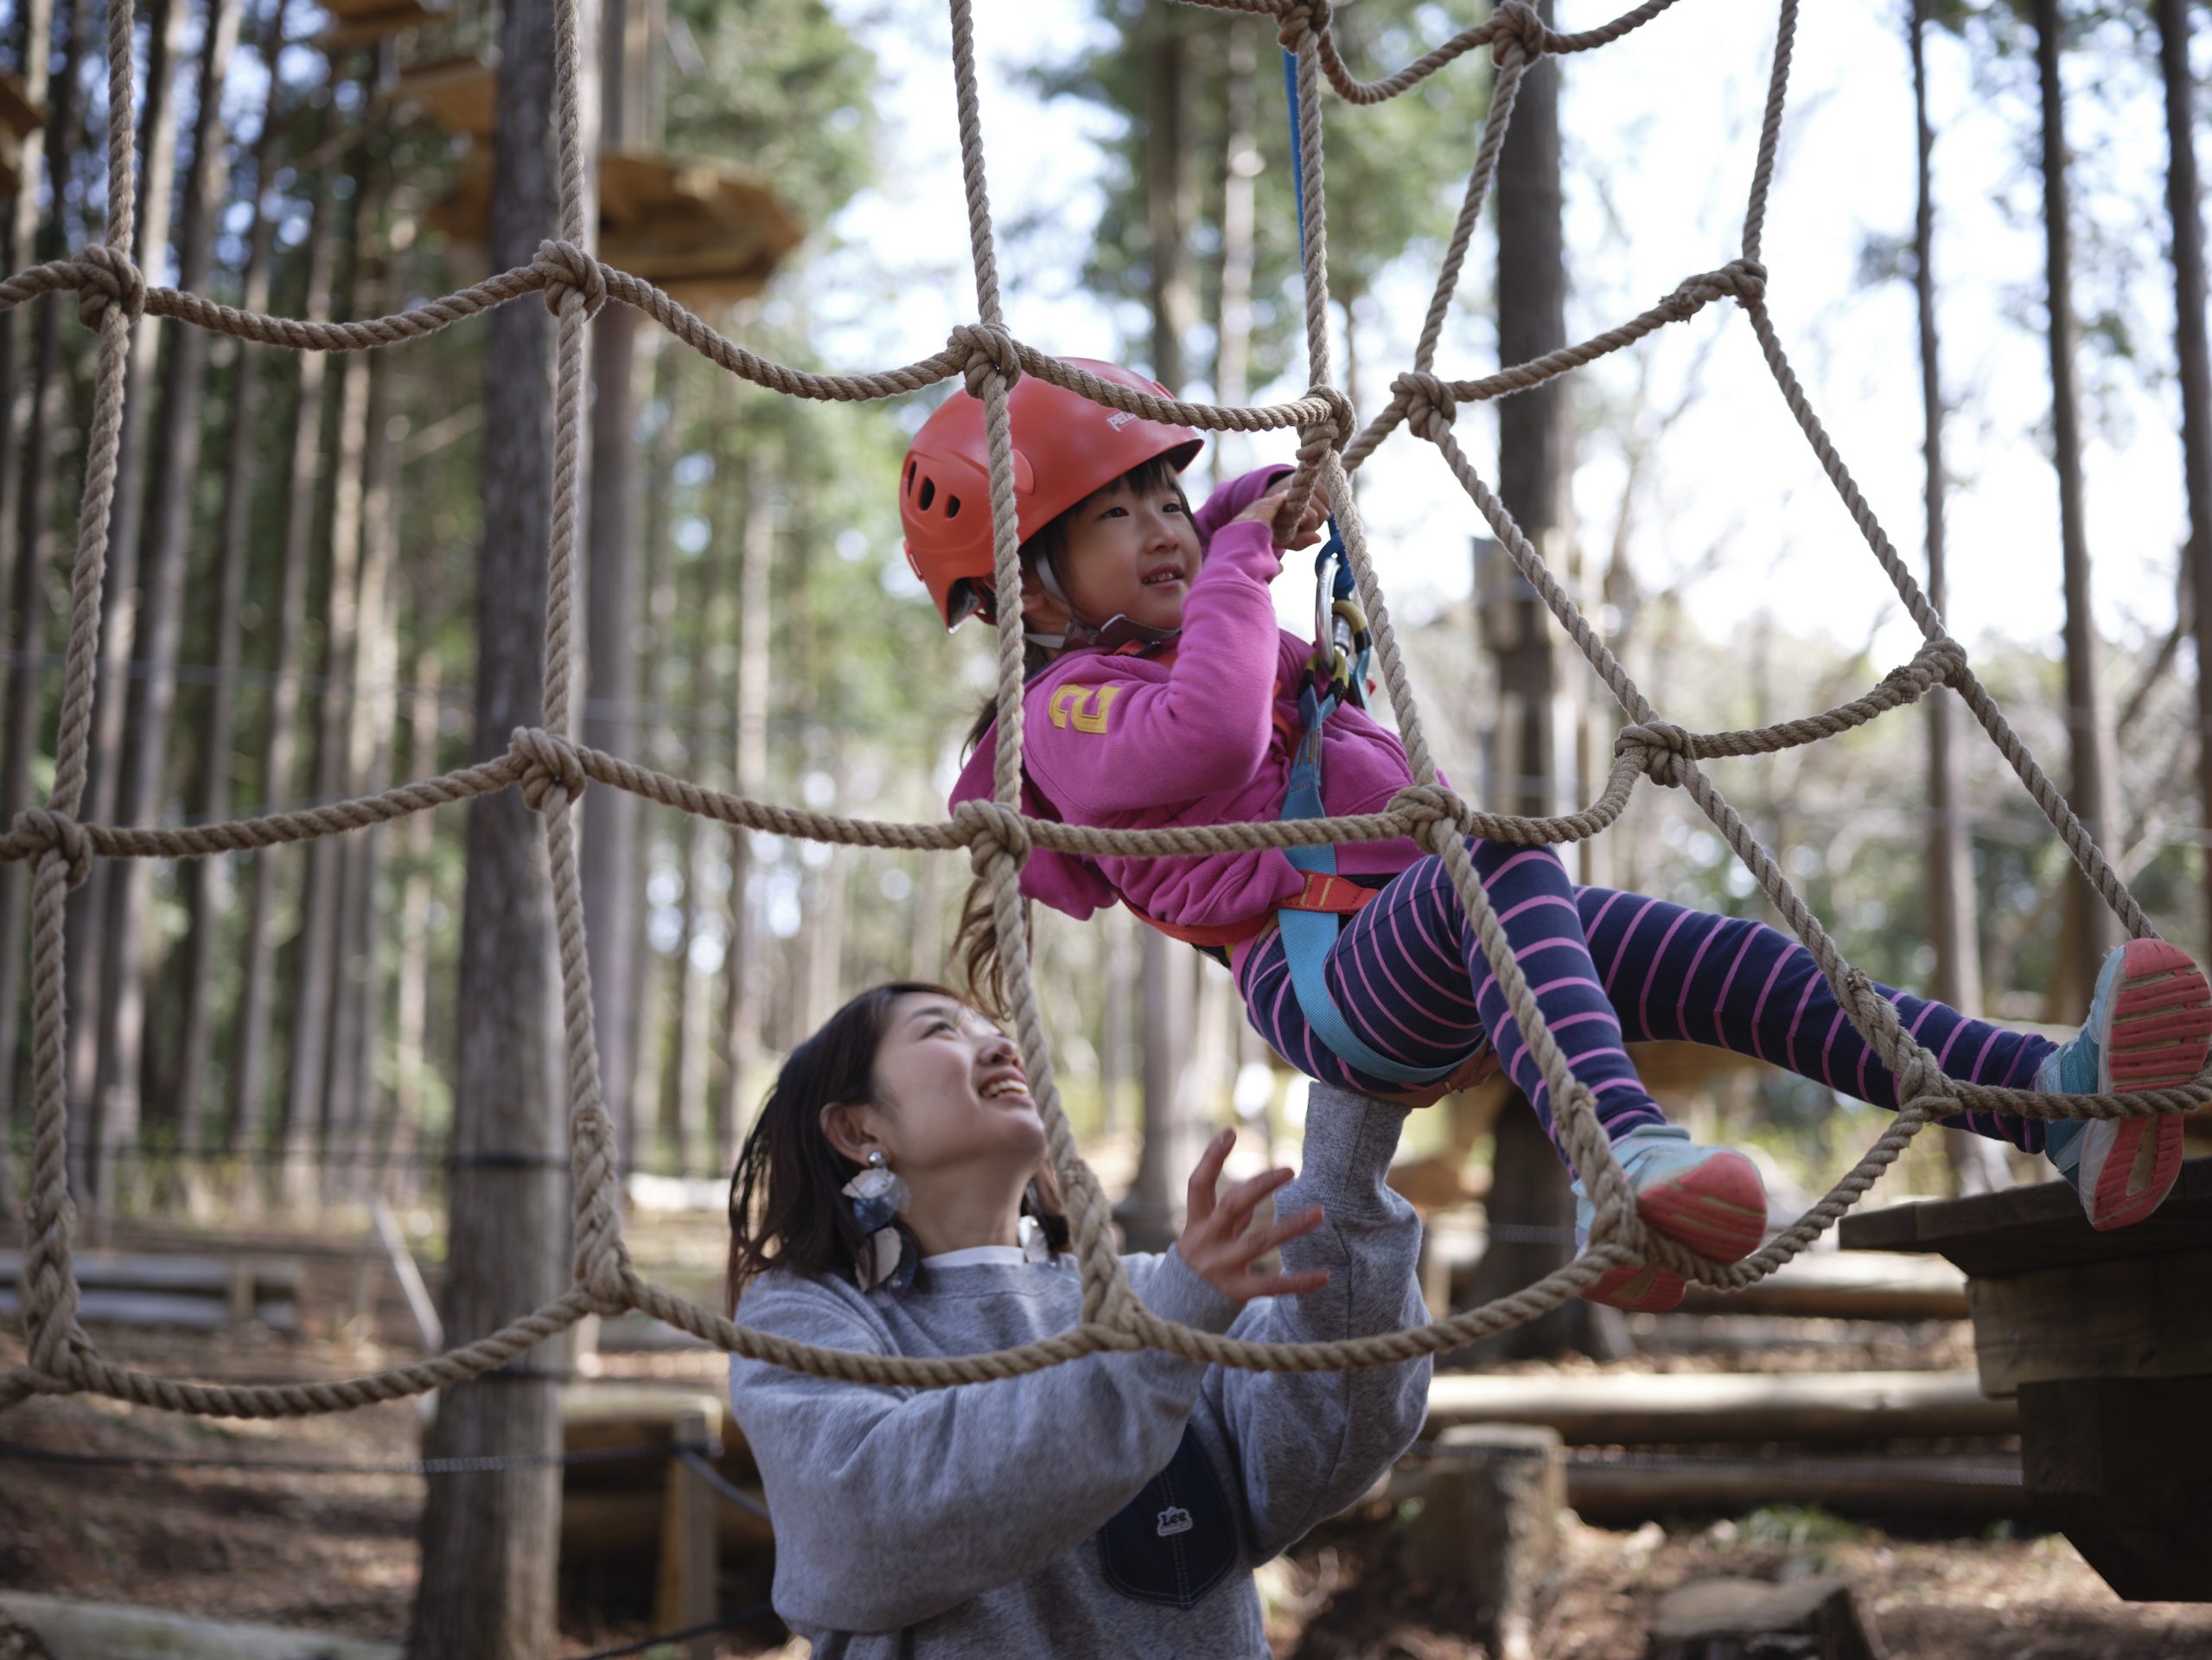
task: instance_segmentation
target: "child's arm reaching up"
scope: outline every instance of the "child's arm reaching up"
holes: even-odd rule
[[[1078,820],[1197,800],[1245,785],[1260,769],[1272,740],[1280,635],[1269,589],[1283,558],[1270,530],[1283,493],[1256,494],[1213,536],[1184,607],[1182,636],[1163,676],[1158,664],[1094,653],[1074,654],[1041,675],[1027,696],[1026,765],[1060,810]],[[1291,544],[1312,540],[1327,508],[1317,499]],[[1253,483],[1273,481],[1253,474],[1216,495],[1206,511]]]

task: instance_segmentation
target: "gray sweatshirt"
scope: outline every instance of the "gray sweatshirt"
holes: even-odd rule
[[[820,1379],[733,1357],[731,1405],[760,1467],[777,1538],[774,1606],[820,1660],[1038,1660],[1048,1656],[1265,1660],[1268,1651],[1253,1569],[1357,1499],[1412,1440],[1423,1425],[1431,1365],[1426,1358],[1348,1373],[1254,1373],[1146,1351],[1101,1353],[1020,1377],[928,1390]],[[1175,1255],[1124,1257],[1134,1288],[1152,1312],[1205,1331],[1259,1340],[1313,1341],[1377,1333],[1425,1322],[1415,1273],[1420,1229],[1413,1210],[1384,1184],[1405,1110],[1316,1084],[1310,1093],[1301,1174],[1277,1197],[1283,1215],[1318,1202],[1325,1225],[1282,1249],[1286,1268],[1329,1268],[1330,1283],[1301,1297],[1259,1299],[1239,1310]],[[958,1253],[923,1268],[905,1298],[860,1293],[849,1277],[767,1274],[748,1289],[736,1316],[741,1325],[824,1345],[889,1355],[957,1356],[1018,1345],[1077,1324],[1081,1293],[1071,1258],[1044,1266],[999,1260],[1010,1253]]]

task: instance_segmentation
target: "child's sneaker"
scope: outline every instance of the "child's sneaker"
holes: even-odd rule
[[[1722,1264],[1737,1261],[1757,1248],[1763,1236],[1767,1216],[1763,1184],[1752,1161],[1732,1148],[1703,1146],[1691,1141],[1687,1130],[1670,1125],[1644,1125],[1627,1132],[1611,1144],[1637,1199],[1638,1213],[1648,1228]],[[1679,1306],[1686,1286],[1682,1276],[1649,1263],[1611,1270],[1584,1293],[1584,1299],[1634,1312],[1665,1312]],[[1578,1178],[1574,1183],[1577,1247],[1585,1245],[1595,1210]]]
[[[2212,991],[2202,971],[2181,950],[2160,940],[2138,938],[2112,950],[2100,971],[2088,1013],[2078,1035],[2047,1057],[2037,1070],[2035,1088],[2046,1093],[2104,1094],[2176,1087],[2190,1082],[2203,1067],[2212,1039]],[[2172,1186],[2183,1159],[2183,1114],[2175,1112],[2148,1118],[2049,1120],[2045,1154],[2075,1189],[2094,1229],[2112,1229],[2139,1223],[2155,1211]]]

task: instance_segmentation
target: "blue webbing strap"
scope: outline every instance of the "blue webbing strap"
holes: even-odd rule
[[[1369,1076],[1415,1087],[1443,1081],[1458,1069],[1459,1061],[1435,1069],[1416,1069],[1376,1051],[1349,1029],[1328,986],[1324,963],[1342,925],[1339,915],[1331,912],[1283,909],[1277,915],[1295,993],[1310,1029],[1340,1059]],[[1323,726],[1338,701],[1334,694],[1322,700],[1309,683],[1301,693],[1302,734],[1293,762],[1280,820],[1325,817],[1321,792],[1320,762]],[[1306,873],[1335,874],[1336,862],[1333,844],[1292,846],[1282,850],[1294,867]]]

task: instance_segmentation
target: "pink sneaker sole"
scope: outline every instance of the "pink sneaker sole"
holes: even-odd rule
[[[2201,968],[2183,951],[2161,940],[2141,939],[2126,944],[2120,986],[2109,1007],[2106,1029],[2098,1037],[2113,1092],[2131,1092],[2179,1087],[2196,1078],[2212,1048],[2212,988]],[[2183,1114],[2165,1114],[2152,1118],[2122,1120],[2096,1184],[2091,1216],[2093,1228],[2107,1231],[2139,1222],[2158,1208],[2171,1188],[2183,1158]]]
[[[1755,1165],[1741,1154],[1724,1150],[1677,1178],[1638,1195],[1639,1216],[1654,1231],[1717,1261],[1732,1264],[1756,1248],[1763,1235],[1767,1215],[1764,1189]],[[1631,1312],[1666,1312],[1680,1305],[1686,1286],[1681,1275],[1649,1264],[1610,1271],[1584,1297]]]

